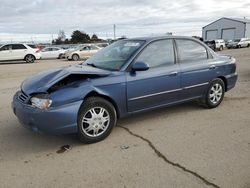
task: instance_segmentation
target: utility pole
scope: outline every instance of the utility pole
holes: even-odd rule
[[[53,33],[51,36],[51,45],[53,42],[54,38],[53,37]]]
[[[114,40],[116,40],[116,25],[114,23],[113,27],[114,35]]]

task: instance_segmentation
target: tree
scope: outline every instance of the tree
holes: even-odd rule
[[[96,42],[94,41],[99,41],[99,39],[97,35],[95,34],[93,34],[91,38],[91,41]]]
[[[75,44],[80,43],[88,43],[90,40],[90,36],[84,32],[82,32],[78,30],[75,31],[74,30],[71,36],[71,42]]]

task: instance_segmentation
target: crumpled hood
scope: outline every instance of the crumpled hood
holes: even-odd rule
[[[39,73],[39,74],[32,76],[28,78],[23,82],[21,87],[22,91],[28,94],[36,93],[45,92],[52,86],[59,81],[72,74],[83,75],[90,75],[107,76],[111,74],[111,72],[109,71],[100,69],[85,65],[73,65],[75,66],[70,66],[61,68],[53,69]]]

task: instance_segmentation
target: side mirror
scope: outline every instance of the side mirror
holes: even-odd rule
[[[149,65],[147,63],[141,62],[135,62],[132,67],[132,71],[134,72],[139,71],[145,71],[149,69]]]

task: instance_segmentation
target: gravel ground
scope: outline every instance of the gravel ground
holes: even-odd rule
[[[250,48],[227,50],[220,53],[233,55],[237,60],[237,67],[239,75],[239,79],[235,88],[226,94],[223,102],[218,108],[210,110],[202,108],[195,103],[189,103],[153,111],[120,120],[110,136],[104,141],[90,145],[80,144],[75,135],[56,136],[36,134],[20,126],[11,109],[11,101],[14,94],[19,88],[22,81],[27,77],[43,70],[77,63],[64,60],[41,60],[34,64],[15,63],[0,65],[0,172],[0,187],[112,187],[116,188],[123,187],[185,187],[192,188],[201,187],[250,188]]]

